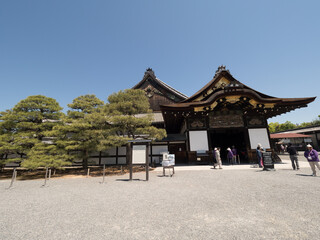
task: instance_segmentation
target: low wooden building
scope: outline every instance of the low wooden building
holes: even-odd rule
[[[313,147],[313,148],[320,152],[320,125],[313,125],[315,126],[311,126],[300,128],[294,129],[278,132],[276,133],[279,134],[303,134],[310,135],[311,139],[310,145],[311,143]]]
[[[266,150],[271,150],[267,119],[293,110],[299,108],[306,107],[308,103],[314,101],[315,97],[303,98],[280,98],[267,95],[250,88],[233,77],[228,70],[224,66],[220,66],[216,72],[212,80],[192,96],[188,97],[163,82],[156,77],[152,69],[147,69],[142,80],[132,88],[137,89],[143,89],[148,97],[151,108],[158,119],[157,126],[165,128],[168,134],[167,138],[156,143],[166,145],[169,152],[175,154],[177,163],[183,163],[187,164],[208,162],[210,157],[208,153],[215,147],[221,147],[222,160],[225,161],[226,155],[226,148],[234,146],[238,151],[242,162],[252,162],[256,160],[255,150],[259,142]],[[163,118],[163,123],[159,116],[160,112]],[[151,162],[155,156],[151,154]]]
[[[211,162],[210,150],[216,147],[221,147],[222,162],[226,162],[226,149],[235,145],[242,163],[256,161],[255,150],[259,142],[265,149],[271,150],[270,138],[267,126],[267,119],[302,107],[306,107],[308,103],[314,101],[315,97],[307,98],[277,98],[259,92],[236,80],[224,66],[220,66],[211,81],[192,96],[188,97],[157,78],[152,68],[147,69],[141,81],[132,88],[144,90],[149,100],[153,115],[153,125],[167,130],[167,138],[150,144],[149,155],[151,164],[157,164],[161,162],[163,151],[175,154],[177,164],[202,164]],[[89,163],[93,165],[117,165],[126,164],[126,147],[117,147],[103,152],[91,153]]]

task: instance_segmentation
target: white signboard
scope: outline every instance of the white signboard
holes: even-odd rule
[[[163,159],[162,164],[162,166],[174,166],[175,164],[175,155],[173,154],[163,154],[168,156],[167,157],[166,159]]]
[[[146,145],[133,145],[132,154],[132,164],[146,164]]]
[[[258,128],[256,129],[248,129],[250,142],[251,146],[251,149],[256,149],[259,143],[261,144],[264,149],[270,148],[270,146],[267,129],[263,128]]]
[[[193,151],[208,151],[208,142],[207,131],[191,131],[189,132],[190,150]]]

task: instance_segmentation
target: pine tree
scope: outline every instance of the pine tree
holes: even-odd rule
[[[68,165],[71,165],[71,159],[72,159],[63,148],[59,148],[56,144],[48,143],[41,142],[34,145],[30,151],[28,152],[26,160],[23,163],[23,167],[30,169],[36,169],[40,167],[46,167],[53,168],[57,169],[62,168]]]
[[[105,136],[108,124],[105,117],[102,115],[100,110],[104,103],[103,101],[99,99],[94,95],[83,95],[74,99],[72,103],[67,105],[72,109],[67,112],[67,116],[63,120],[63,124],[54,128],[54,133],[57,138],[57,145],[66,149],[73,158],[74,159],[80,158],[82,161],[83,168],[87,169],[88,165],[89,152],[99,151],[101,146],[100,143]]]
[[[152,125],[152,119],[153,117],[151,113],[149,102],[143,90],[129,89],[122,91],[120,91],[109,96],[108,100],[109,102],[105,107],[104,112],[108,117],[111,124],[112,122],[112,127],[114,135],[125,138],[133,139],[140,138],[145,138],[154,140],[157,139],[163,139],[166,135],[166,131],[163,129],[159,129],[153,126]]]
[[[50,141],[45,142],[45,137],[49,136],[54,126],[61,124],[60,120],[63,114],[61,112],[62,109],[55,99],[40,95],[33,96],[30,96],[16,104],[14,108],[2,114],[1,119],[2,120],[1,124],[2,128],[6,131],[2,139],[7,143],[3,146],[12,153],[18,154],[24,157],[21,166],[29,168],[35,168],[45,166],[50,167],[66,165],[68,164],[68,159],[61,149],[59,149]],[[40,151],[40,147],[48,150],[48,154]],[[45,155],[49,158],[52,160],[45,160],[44,155]],[[22,160],[20,159],[10,159],[13,160]],[[51,157],[53,156],[57,157],[54,159]]]
[[[16,153],[17,151],[17,147],[14,143],[14,138],[13,134],[15,129],[15,123],[9,119],[13,116],[11,110],[6,110],[8,111],[2,112],[0,114],[0,168],[2,169],[6,163],[15,161],[18,159],[11,159],[7,157],[9,156]]]

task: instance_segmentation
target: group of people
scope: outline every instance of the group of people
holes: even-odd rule
[[[213,153],[213,164],[214,170],[218,165],[220,170],[221,168],[222,170],[222,163],[220,153],[220,147],[215,147]],[[235,164],[237,161],[237,151],[235,147],[233,145],[231,150],[231,148],[227,148],[227,157],[229,164]]]
[[[313,149],[312,145],[308,144],[307,146],[307,150],[304,153],[304,157],[307,159],[312,171],[312,175],[315,176],[316,176],[316,167],[320,170],[319,158],[318,153],[315,149]],[[299,170],[298,152],[297,151],[295,147],[290,143],[287,149],[287,151],[289,154],[292,165],[293,170]]]
[[[318,152],[309,144],[308,143],[307,148],[307,149],[304,153],[305,158],[307,159],[312,171],[312,175],[316,177],[316,168],[320,169],[319,159]],[[289,154],[292,165],[293,170],[299,170],[300,168],[298,158],[298,153],[295,147],[290,143],[289,144],[286,150]],[[212,153],[213,155],[213,166],[214,168],[219,167],[219,169],[222,169],[222,163],[220,153],[220,147],[215,147]],[[234,165],[237,161],[237,151],[236,149],[233,145],[232,148],[227,148],[227,155],[228,163]],[[263,158],[262,154],[264,150],[261,144],[258,144],[257,149],[256,147],[257,162],[260,168],[264,167],[263,166]]]

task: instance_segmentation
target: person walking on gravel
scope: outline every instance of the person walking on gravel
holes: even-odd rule
[[[290,142],[287,149],[287,151],[289,154],[292,164],[293,171],[294,170],[299,170],[299,165],[297,151],[295,147],[294,148]]]
[[[312,176],[316,176],[316,167],[320,170],[319,160],[318,153],[316,150],[314,150],[310,144],[307,145],[307,149],[304,153],[304,155],[307,159],[311,168],[313,173]]]
[[[215,148],[215,158],[217,163],[219,167],[219,169],[222,169],[221,162],[220,151],[220,147],[216,147],[218,148]]]

